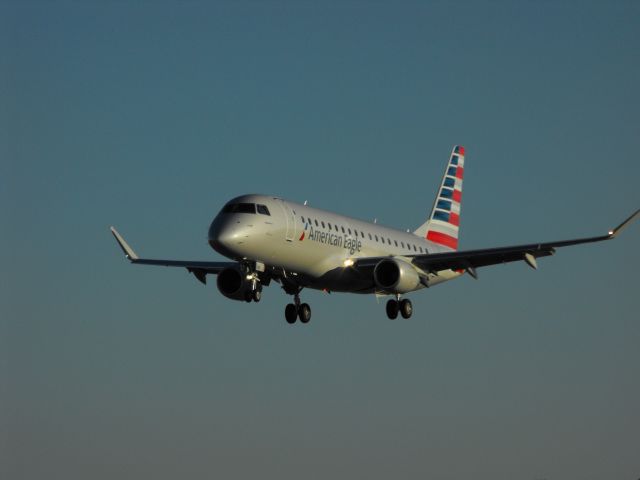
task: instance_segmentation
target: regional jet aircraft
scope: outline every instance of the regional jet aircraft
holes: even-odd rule
[[[111,230],[130,263],[141,265],[156,265],[185,268],[204,284],[208,274],[216,274],[218,291],[230,299],[249,302],[260,302],[263,287],[276,281],[294,300],[284,308],[287,323],[310,322],[311,306],[300,301],[300,292],[305,288],[336,292],[385,295],[391,296],[386,305],[386,313],[390,319],[411,317],[413,310],[411,301],[403,295],[457,278],[466,273],[476,279],[478,267],[522,260],[533,268],[537,268],[536,258],[555,254],[555,248],[612,239],[640,214],[640,210],[605,235],[569,240],[485,249],[458,251],[461,202],[465,157],[464,146],[455,146],[450,156],[431,211],[426,221],[412,233],[402,231],[367,222],[267,195],[244,195],[230,200],[213,220],[207,233],[211,248],[233,261],[223,262],[148,259],[139,257],[113,226]]]

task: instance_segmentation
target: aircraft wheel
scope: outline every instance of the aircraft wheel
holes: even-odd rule
[[[253,299],[253,295],[251,291],[247,290],[244,294],[244,298],[247,303],[250,303]]]
[[[391,299],[387,302],[386,307],[386,312],[389,319],[396,319],[398,315],[399,310],[399,306],[397,301],[393,299]]]
[[[259,302],[261,299],[262,292],[260,288],[253,290],[252,294],[252,298],[254,302]]]
[[[407,319],[411,317],[413,312],[412,302],[408,299],[402,299],[404,300],[400,301],[399,308],[401,314],[404,319]]]
[[[286,321],[290,324],[296,323],[295,322],[298,314],[296,306],[293,304],[287,304],[286,308],[285,309],[285,315]]]
[[[300,305],[298,312],[299,318],[301,322],[305,324],[309,322],[311,318],[311,310],[310,306],[306,303],[304,303]]]

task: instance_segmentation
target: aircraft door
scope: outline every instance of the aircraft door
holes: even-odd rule
[[[291,242],[294,240],[295,232],[295,215],[293,211],[283,200],[278,200],[281,206],[285,217],[286,227],[285,237],[286,241]]]

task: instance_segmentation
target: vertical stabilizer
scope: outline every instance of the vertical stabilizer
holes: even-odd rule
[[[458,247],[462,188],[464,169],[465,150],[463,146],[455,146],[450,157],[429,217],[414,233],[443,248],[455,251]]]

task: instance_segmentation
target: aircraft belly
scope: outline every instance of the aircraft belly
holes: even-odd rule
[[[309,286],[316,289],[327,290],[333,292],[359,292],[368,293],[374,290],[373,278],[366,278],[358,272],[352,269],[339,267],[330,271],[315,279]]]

